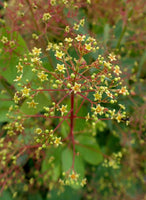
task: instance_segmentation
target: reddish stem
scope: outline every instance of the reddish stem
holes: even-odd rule
[[[72,92],[71,95],[71,109],[70,122],[71,120],[70,129],[70,137],[72,142],[73,148],[73,159],[72,168],[74,168],[75,154],[75,143],[73,131],[74,127],[74,92]]]

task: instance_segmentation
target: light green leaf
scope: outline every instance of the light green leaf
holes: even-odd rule
[[[85,119],[81,119],[79,118],[75,120],[75,129],[74,127],[75,131],[79,131],[85,129],[86,125],[87,124]],[[82,105],[82,106],[78,113],[77,112],[77,116],[85,117],[87,115],[88,111],[86,106],[84,105]],[[82,100],[79,100],[78,103],[78,109],[80,105],[82,101]]]
[[[13,32],[13,35],[8,34],[8,32],[5,28],[1,28],[0,31],[1,38],[3,36],[4,36],[8,38],[8,40],[11,40],[11,37],[13,38],[12,41],[13,40],[18,44],[19,44],[11,54],[8,52],[2,51],[1,55],[0,56],[0,61],[1,65],[0,69],[0,73],[10,84],[14,84],[14,81],[13,81],[16,77],[17,73],[16,66],[18,63],[20,56],[23,55],[28,52],[28,49],[26,44],[22,37],[21,37],[19,33],[15,32]],[[0,48],[3,49],[3,45],[1,41],[0,44]]]
[[[33,194],[32,196],[32,194],[28,196],[28,200],[43,200],[43,199],[40,193],[36,193],[38,194]]]
[[[35,102],[39,103],[36,105],[36,108],[29,108],[28,104],[26,103],[30,101],[31,100],[26,99],[22,105],[21,107],[21,111],[26,114],[31,115],[35,114],[42,110],[43,110],[44,105],[45,106],[49,106],[48,105],[50,101],[49,96],[48,96],[43,93],[39,93],[38,95],[33,98]]]
[[[56,147],[58,148],[52,147],[51,146],[51,150],[50,148],[46,153],[46,157],[43,161],[42,163],[41,172],[44,173],[50,170],[51,168],[52,175],[51,173],[52,177],[52,180],[57,181],[61,173],[61,157],[62,147]],[[54,158],[53,162],[51,162],[50,164],[49,159],[50,158],[53,156]],[[54,166],[52,169],[51,164],[53,163],[54,165]]]
[[[120,19],[116,25],[114,32],[116,38],[119,38],[122,32],[123,26],[123,21],[121,20]]]
[[[110,28],[109,24],[105,24],[104,29],[104,43],[106,46],[107,41],[108,43],[109,35]]]
[[[74,190],[70,187],[65,187],[64,189],[66,190],[60,194],[57,193],[59,193],[58,190],[53,190],[50,192],[49,193],[50,197],[46,197],[48,198],[45,200],[81,200],[81,195],[82,195],[80,191],[79,192],[76,190]],[[50,194],[51,192],[51,196]]]
[[[93,165],[97,165],[101,162],[103,161],[103,157],[101,153],[100,148],[95,139],[95,138],[90,137],[90,136],[81,135],[77,137],[77,139],[79,143],[76,147],[77,151],[78,151],[85,161]]]
[[[65,148],[62,152],[62,168],[63,172],[67,172],[70,168],[71,169],[73,162],[73,151],[71,149],[67,148]],[[75,156],[74,167],[74,171],[75,169],[76,173],[80,174],[80,177],[83,178],[84,176],[85,171],[84,168],[84,164],[82,158],[79,156]]]
[[[12,105],[14,105],[14,102],[12,101],[1,101],[0,106],[0,122],[8,121],[9,120],[7,116],[6,115],[8,112],[9,107]]]

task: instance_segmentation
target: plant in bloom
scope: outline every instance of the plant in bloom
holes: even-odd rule
[[[27,147],[22,146],[20,153],[15,154],[15,162],[13,162],[13,171],[17,168],[18,161],[23,154],[30,151],[32,156],[36,156],[36,158],[41,159],[42,155],[48,150],[60,148],[65,145],[62,156],[72,155],[72,160],[71,165],[65,170],[65,179],[60,179],[59,183],[70,185],[74,185],[75,184],[83,186],[86,184],[86,178],[76,170],[76,162],[80,157],[84,156],[78,147],[78,144],[84,142],[77,133],[80,128],[75,125],[79,122],[83,123],[82,132],[91,124],[90,130],[94,132],[95,125],[99,120],[114,119],[119,123],[125,115],[125,111],[122,111],[122,103],[119,107],[119,110],[111,109],[110,105],[117,104],[119,95],[127,95],[128,93],[126,87],[122,85],[122,81],[117,72],[115,74],[115,67],[112,62],[116,59],[110,57],[110,61],[102,56],[98,54],[99,49],[96,41],[94,38],[84,35],[75,35],[69,40],[65,38],[63,43],[56,44],[50,43],[50,49],[46,45],[46,50],[54,54],[56,59],[56,63],[53,70],[51,65],[49,68],[45,67],[41,57],[42,49],[35,47],[23,57],[20,58],[16,67],[19,76],[25,75],[24,71],[30,70],[30,72],[23,80],[16,77],[17,81],[17,90],[14,95],[15,106],[9,111],[8,116],[10,118],[10,122],[5,128],[11,136],[11,139],[15,141],[16,135],[21,137],[21,134],[26,135],[25,128],[28,120],[32,121],[37,119],[44,120],[46,124],[49,123],[49,128],[44,127],[41,122],[41,121],[35,124],[32,123],[32,137],[28,142]],[[90,141],[95,134],[88,135]],[[73,148],[68,149],[67,144],[68,142]],[[11,161],[11,159],[2,165],[8,165]],[[35,78],[32,82],[29,74]],[[89,59],[94,54],[95,59]],[[64,126],[65,131],[63,135],[62,131]],[[90,54],[89,58],[85,56]],[[79,150],[80,154],[76,155]],[[74,54],[72,54],[72,50],[74,50]],[[86,105],[88,105],[88,109],[86,109]],[[80,114],[81,110],[84,114]],[[12,150],[10,154],[14,154]],[[86,48],[90,46],[92,48]]]
[[[128,95],[128,91],[122,81],[122,78],[119,76],[122,72],[117,64],[115,67],[116,56],[112,53],[106,56],[100,55],[99,41],[92,37],[86,34],[81,34],[77,32],[85,23],[84,19],[77,21],[72,25],[68,25],[64,19],[58,17],[57,13],[60,11],[60,5],[67,9],[70,5],[69,1],[49,1],[48,7],[43,10],[38,8],[40,4],[35,3],[32,5],[31,1],[26,1],[27,7],[23,1],[21,8],[26,6],[31,12],[31,16],[36,20],[33,25],[33,33],[34,45],[37,39],[41,44],[34,46],[21,55],[16,65],[16,76],[13,81],[14,87],[13,104],[11,105],[7,114],[9,121],[5,126],[4,130],[6,134],[5,138],[1,140],[1,161],[2,159],[1,170],[6,169],[5,173],[1,176],[2,178],[0,185],[3,190],[14,183],[18,184],[21,182],[25,183],[23,189],[25,191],[29,190],[29,187],[33,187],[35,177],[47,187],[51,190],[57,181],[60,185],[85,186],[87,182],[84,170],[84,162],[95,165],[97,165],[103,161],[104,156],[102,152],[99,148],[95,138],[96,134],[96,124],[103,120],[116,120],[119,124],[126,115],[124,104],[118,104],[118,97]],[[64,21],[65,29],[65,36],[70,32],[69,38],[67,35],[62,42],[55,43],[48,40],[51,27],[55,34],[60,26],[54,26],[54,23]],[[33,161],[33,168],[41,169],[39,174],[37,170],[30,172],[29,181],[25,181],[25,166],[29,161]],[[13,41],[3,35],[1,41],[4,47],[9,47],[10,43],[13,47]],[[24,21],[24,28],[27,24],[27,20],[30,16],[30,12]],[[115,165],[114,159],[109,164],[110,167]],[[117,104],[119,105],[118,110],[112,107]],[[88,148],[90,156],[85,155]],[[10,170],[6,168],[10,165]],[[18,180],[14,180],[20,175]],[[45,40],[42,43],[41,39]],[[94,154],[94,159],[91,158]]]

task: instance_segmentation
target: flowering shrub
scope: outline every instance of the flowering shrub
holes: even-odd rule
[[[103,160],[103,156],[93,137],[96,133],[95,125],[99,120],[114,119],[120,122],[126,115],[124,106],[119,103],[119,110],[113,109],[110,105],[117,103],[117,99],[119,95],[127,95],[128,93],[125,86],[122,86],[122,80],[119,76],[121,72],[119,67],[116,62],[116,56],[110,53],[106,59],[99,54],[99,48],[95,39],[88,36],[78,34],[73,38],[65,38],[64,43],[55,44],[51,43],[47,46],[47,51],[52,51],[56,65],[44,67],[44,63],[41,58],[41,48],[34,47],[29,53],[20,58],[16,66],[18,74],[14,80],[17,84],[17,90],[14,96],[15,106],[10,106],[8,115],[10,122],[4,127],[7,131],[7,135],[4,140],[9,146],[5,152],[5,158],[8,156],[6,160],[2,157],[3,161],[3,167],[11,165],[11,170],[17,171],[21,157],[28,154],[31,149],[31,157],[37,159],[43,160],[45,155],[45,150],[49,150],[53,147],[63,146],[63,154],[72,154],[72,163],[69,167],[64,167],[67,178],[65,182],[61,180],[62,184],[78,183],[79,178],[81,177],[81,186],[87,182],[83,178],[84,175],[79,173],[75,166],[76,160],[82,158],[86,161],[92,164],[97,164]],[[98,150],[94,157],[88,157],[82,152],[86,145],[90,146],[89,142],[93,143],[93,150]],[[45,123],[50,123],[48,128],[38,123],[29,126],[29,134],[25,129],[25,125],[32,121],[33,118],[43,119]],[[7,172],[2,179],[2,184],[7,185],[6,179],[9,179],[9,172]],[[91,133],[84,133],[91,124]],[[31,138],[25,143],[24,141],[26,137]],[[24,80],[25,71],[29,71]],[[6,149],[5,144],[2,148]],[[63,132],[62,125],[65,129]],[[52,123],[55,119],[55,124]],[[8,140],[11,140],[8,144]],[[83,149],[82,145],[85,145]],[[32,76],[34,77],[32,81]],[[42,159],[42,154],[44,154]]]
[[[80,16],[82,9],[88,7],[89,1],[59,1],[51,0],[47,2],[43,0],[37,1],[17,1],[15,2],[11,1],[10,5],[4,2],[5,21],[1,20],[2,26],[0,32],[0,44],[2,57],[0,61],[2,62],[1,77],[2,87],[6,88],[1,93],[3,100],[9,102],[6,105],[7,112],[3,120],[4,122],[0,140],[0,191],[5,194],[5,190],[9,190],[13,193],[13,198],[21,196],[21,191],[25,193],[44,189],[45,196],[48,191],[48,196],[43,198],[49,198],[51,191],[57,188],[58,192],[61,192],[68,186],[74,189],[79,189],[84,186],[93,189],[95,180],[91,181],[89,175],[94,176],[94,170],[97,166],[105,171],[110,169],[115,171],[120,169],[125,155],[126,150],[122,148],[110,151],[110,147],[102,147],[98,132],[104,132],[110,125],[112,119],[117,126],[122,126],[123,130],[127,130],[125,123],[129,125],[129,118],[126,113],[127,104],[122,102],[129,94],[126,84],[127,80],[120,66],[119,57],[111,50],[105,48],[105,44],[95,38],[85,31],[87,22],[84,16]],[[100,178],[101,191],[106,187]],[[96,198],[96,191],[91,197]],[[114,136],[117,135],[111,127]],[[108,137],[108,130],[104,136]],[[10,19],[14,22],[10,25]],[[93,165],[93,170],[87,170],[92,167]],[[83,193],[88,197],[85,190]]]

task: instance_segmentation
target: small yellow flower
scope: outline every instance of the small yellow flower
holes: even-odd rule
[[[33,39],[38,40],[39,38],[39,36],[37,34],[33,33],[32,36]]]
[[[83,178],[80,185],[83,187],[85,184],[86,186],[87,180],[85,177],[84,180]]]
[[[111,94],[109,91],[106,91],[107,96],[111,98],[113,98],[112,92]]]
[[[92,49],[91,43],[87,44],[85,44],[85,49],[89,51],[93,50]]]
[[[65,71],[64,72],[65,69],[64,64],[57,64],[57,70],[60,72],[64,73]]]
[[[68,26],[65,27],[65,32],[69,33],[70,29],[70,27]]]
[[[8,4],[5,0],[4,3],[3,7],[6,9],[8,6]]]
[[[66,4],[68,3],[68,0],[63,0],[63,3]]]
[[[61,59],[63,57],[64,53],[62,51],[58,51],[58,49],[55,54],[56,57]]]
[[[32,50],[32,54],[35,56],[39,56],[41,52],[41,48],[36,48],[35,46]]]
[[[9,41],[11,42],[9,43],[11,48],[13,48],[15,45],[15,41],[11,40],[13,41]]]
[[[16,76],[16,79],[13,80],[16,82],[17,82],[21,80],[22,76],[22,73],[20,76]]]
[[[80,87],[81,89],[81,84],[75,83],[76,84],[72,87],[70,88],[75,92],[73,93],[81,92]]]
[[[61,137],[58,138],[56,137],[55,136],[54,143],[57,147],[58,146],[61,144],[62,144],[61,139]]]
[[[16,67],[17,68],[17,72],[22,72],[23,74],[23,67],[20,62],[19,63]]]
[[[90,114],[89,115],[89,112],[85,118],[87,122],[90,118]]]
[[[127,95],[128,93],[127,88],[126,90],[126,86],[124,87],[122,87],[119,92],[120,94]]]
[[[69,43],[73,41],[73,39],[71,38],[65,38],[65,41]]]
[[[16,93],[15,92],[14,98],[13,98],[15,103],[18,103],[20,99]]]
[[[108,59],[109,57],[110,61],[112,61],[116,60],[116,56],[113,54],[109,54]]]
[[[85,19],[81,19],[80,21],[80,25],[83,26],[84,26],[85,22]]]
[[[95,42],[95,38],[91,37],[88,37],[87,42]]]
[[[42,19],[44,22],[47,22],[51,17],[50,13],[44,13]]]
[[[16,127],[16,131],[18,131],[22,132],[24,130],[24,126],[23,128],[22,124],[17,124]]]
[[[119,112],[116,118],[116,119],[119,124],[122,118],[122,116]]]
[[[53,44],[53,50],[57,50],[56,51],[60,49],[59,45],[57,44]]]
[[[100,105],[99,103],[96,107],[95,109],[94,107],[94,113],[97,114],[102,115],[103,113],[104,107],[100,106]]]
[[[105,67],[109,67],[107,68],[111,69],[111,63],[109,62],[104,61],[103,63]]]
[[[9,108],[9,111],[7,112],[11,112],[13,110],[13,106],[12,104]]]
[[[33,57],[35,58],[31,58],[31,62],[36,63],[36,64],[40,63],[40,58],[38,57]]]
[[[22,96],[27,96],[25,97],[29,96],[30,90],[31,89],[26,87],[26,86],[21,90],[22,92]]]
[[[56,0],[51,0],[50,3],[52,6],[56,5]]]
[[[36,108],[36,105],[39,104],[33,101],[35,100],[30,101],[32,102],[27,102],[27,104],[28,104],[30,108]]]
[[[49,79],[47,77],[48,75],[44,73],[44,71],[40,72],[39,71],[37,75],[41,81],[42,82]]]
[[[120,70],[119,66],[117,65],[116,64],[114,71],[115,74],[120,75],[118,74],[122,73]]]
[[[40,128],[36,128],[35,131],[36,134],[40,135],[42,133],[42,129]]]
[[[75,39],[78,41],[80,41],[80,42],[85,40],[85,35],[79,35],[79,33]]]
[[[67,105],[62,105],[61,109],[60,107],[61,115],[63,116],[65,112],[66,114],[67,110]]]
[[[102,96],[101,93],[97,92],[94,94],[95,99],[94,97],[95,102],[97,100],[101,100]]]
[[[80,26],[78,24],[74,23],[73,29],[78,30]]]
[[[4,36],[3,36],[1,40],[2,43],[5,44],[8,42],[8,38]]]
[[[46,51],[49,51],[52,47],[53,46],[51,42],[49,42],[47,46]]]
[[[73,173],[69,175],[70,179],[74,181],[77,181],[79,177],[79,174],[78,174],[74,172],[71,172]]]
[[[121,109],[125,110],[126,109],[124,105],[120,104],[118,104],[121,108]]]

